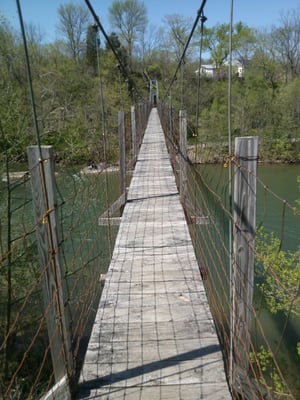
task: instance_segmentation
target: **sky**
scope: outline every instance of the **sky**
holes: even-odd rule
[[[280,21],[280,15],[289,11],[300,9],[300,0],[233,0],[234,7],[233,12],[234,22],[241,21],[251,27],[262,29],[267,29],[274,25],[279,25]],[[56,27],[58,22],[57,11],[59,5],[69,3],[71,0],[20,0],[23,17],[25,23],[32,23],[39,26],[45,42],[54,41],[56,37]],[[202,0],[144,0],[148,12],[149,25],[158,27],[163,25],[163,20],[165,15],[174,14],[178,14],[191,18],[192,23],[196,20],[197,12],[202,3]],[[204,10],[204,15],[208,18],[205,24],[208,28],[218,23],[228,23],[230,18],[230,8],[231,0],[206,0],[206,4]],[[113,0],[89,0],[99,18],[107,33],[111,32],[111,27],[108,20],[108,10]],[[12,26],[19,29],[19,21],[16,10],[16,0],[0,0],[0,15],[4,15]],[[72,0],[76,4],[85,4],[85,0]]]

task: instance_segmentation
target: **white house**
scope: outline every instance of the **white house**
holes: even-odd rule
[[[217,69],[214,64],[202,64],[200,68],[200,75],[203,76],[210,78],[213,78],[218,76]],[[244,68],[242,64],[242,63],[237,60],[232,60],[232,65],[233,73],[235,73],[239,78],[243,78],[244,76]],[[229,66],[229,62],[225,61],[223,66],[227,69]],[[199,69],[198,69],[194,72],[197,74],[199,73]]]
[[[232,60],[232,67],[233,73],[237,73],[236,74],[239,78],[243,78],[244,76],[244,67],[242,63],[240,61],[236,60]],[[225,61],[224,64],[224,66],[229,67],[229,61]]]
[[[205,76],[210,78],[214,78],[216,75],[216,67],[214,65],[210,64],[202,64],[200,68],[200,74],[201,76]],[[199,73],[199,69],[198,69],[194,72],[198,74]]]

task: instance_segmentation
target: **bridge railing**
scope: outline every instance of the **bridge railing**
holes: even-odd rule
[[[299,224],[300,214],[299,207],[292,205],[269,189],[268,185],[262,181],[257,170],[252,167],[258,163],[257,154],[240,154],[238,141],[233,154],[229,156],[224,152],[223,163],[203,164],[195,162],[193,156],[197,145],[198,160],[207,156],[208,146],[204,143],[193,144],[185,157],[186,149],[180,149],[180,128],[182,112],[160,105],[160,114],[177,179],[179,189],[184,190],[183,203],[197,256],[200,270],[223,349],[224,360],[232,392],[237,398],[252,399],[296,398],[300,388],[296,384],[299,368],[299,336],[295,335],[294,327],[300,324],[299,267],[299,246],[290,244],[294,241],[288,230]],[[186,168],[186,188],[181,186],[181,168]],[[275,212],[278,220],[276,225],[272,220]],[[238,178],[239,174],[245,186],[241,187]],[[212,152],[216,152],[213,146],[209,146]],[[238,243],[237,236],[241,238]]]
[[[29,165],[19,164],[7,156],[2,158],[0,190],[1,201],[0,212],[0,242],[1,246],[0,289],[0,398],[12,399],[39,398],[47,393],[49,399],[63,391],[65,398],[73,390],[85,351],[110,259],[118,227],[108,219],[106,224],[99,225],[99,218],[119,197],[119,165],[110,165],[104,162],[81,165],[55,166],[55,156],[50,146],[31,146],[28,150]],[[142,139],[150,109],[148,104],[140,103],[125,112],[124,121],[126,175],[129,180],[134,146],[138,149]],[[112,144],[106,137],[107,147],[116,145],[117,133],[111,133]],[[116,132],[118,127],[118,115],[108,128],[112,132]],[[137,145],[132,143],[132,123],[134,119],[136,127],[135,137]],[[99,142],[103,141],[99,134]]]

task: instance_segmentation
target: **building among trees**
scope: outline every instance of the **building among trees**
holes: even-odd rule
[[[209,78],[214,78],[227,76],[227,71],[229,67],[229,62],[227,61],[226,60],[221,68],[217,68],[214,64],[202,64],[200,68],[200,75]],[[233,72],[237,77],[242,78],[244,77],[244,67],[241,62],[237,60],[233,60],[232,63]],[[199,73],[199,69],[198,69],[194,72],[197,74]]]

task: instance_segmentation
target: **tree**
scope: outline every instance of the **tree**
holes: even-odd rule
[[[123,64],[124,67],[126,68],[128,64],[128,57],[126,49],[122,46],[120,41],[116,33],[114,32],[112,32],[108,37],[110,44],[112,46],[110,47],[107,41],[106,46],[106,50],[108,51],[112,49],[110,48],[112,47],[113,49],[116,53]]]
[[[293,10],[281,15],[281,24],[278,28],[274,28],[271,34],[282,66],[286,73],[286,80],[293,79],[300,74],[300,7],[297,11]]]
[[[211,28],[204,27],[203,44],[204,50],[208,50],[215,65],[218,71],[223,66],[229,55],[229,44],[230,24],[218,24]],[[232,50],[238,57],[239,59],[244,65],[246,60],[253,51],[253,47],[255,42],[255,38],[253,30],[241,22],[239,22],[234,25],[232,35]]]
[[[145,68],[147,59],[151,59],[153,50],[154,50],[157,44],[158,35],[157,34],[157,30],[155,26],[151,25],[150,26],[145,32],[142,32],[141,39],[141,40],[138,47],[139,59],[142,60],[143,64],[143,68]]]
[[[129,58],[131,63],[132,59],[133,51],[136,40],[137,41],[139,34],[143,33],[145,30],[148,22],[147,17],[147,11],[144,3],[137,0],[126,0],[122,1],[118,0],[114,0],[109,10],[109,15],[112,26],[116,29],[119,36],[126,46]]]
[[[89,13],[87,9],[79,5],[75,5],[71,2],[64,5],[62,5],[58,8],[59,20],[58,31],[63,35],[66,40],[67,49],[73,59],[75,63],[78,63],[84,51],[85,45],[84,37],[86,33],[88,24],[90,21]]]
[[[277,107],[280,112],[281,116],[280,125],[280,136],[292,139],[299,137],[300,127],[300,77],[296,77],[293,81],[288,82],[286,85],[282,85],[278,91],[277,102]],[[293,147],[296,147],[294,142]],[[289,153],[292,155],[292,152]]]
[[[249,27],[241,22],[237,22],[234,27],[233,38],[233,46],[234,54],[244,67],[248,64],[254,53],[256,47],[257,39],[257,34],[254,29]]]
[[[215,27],[209,28],[204,27],[203,48],[206,50],[210,51],[210,54],[213,61],[217,70],[220,70],[224,62],[227,58],[229,54],[229,24],[217,24]]]
[[[1,94],[0,99],[0,110],[1,132],[0,150],[1,156],[7,152],[11,156],[20,155],[20,152],[24,152],[24,147],[28,142],[30,129],[28,127],[31,115],[30,110],[30,104],[28,98],[26,72],[24,66],[24,53],[18,36],[4,18],[0,23],[0,90]]]
[[[88,68],[92,68],[93,72],[95,72],[97,68],[97,56],[99,44],[98,41],[98,29],[97,25],[89,25],[87,33],[86,44],[86,61]]]
[[[178,14],[173,14],[169,15],[166,15],[164,20],[167,25],[169,29],[169,38],[172,45],[167,47],[171,47],[176,55],[176,57],[178,60],[182,53],[188,38],[189,34],[191,30],[191,22],[189,18],[186,18]]]
[[[281,73],[281,69],[279,64],[276,50],[274,47],[274,43],[272,35],[268,33],[260,33],[254,55],[251,62],[252,66],[257,73],[261,74],[263,78],[269,85],[273,90],[273,94],[274,94],[280,80]]]

